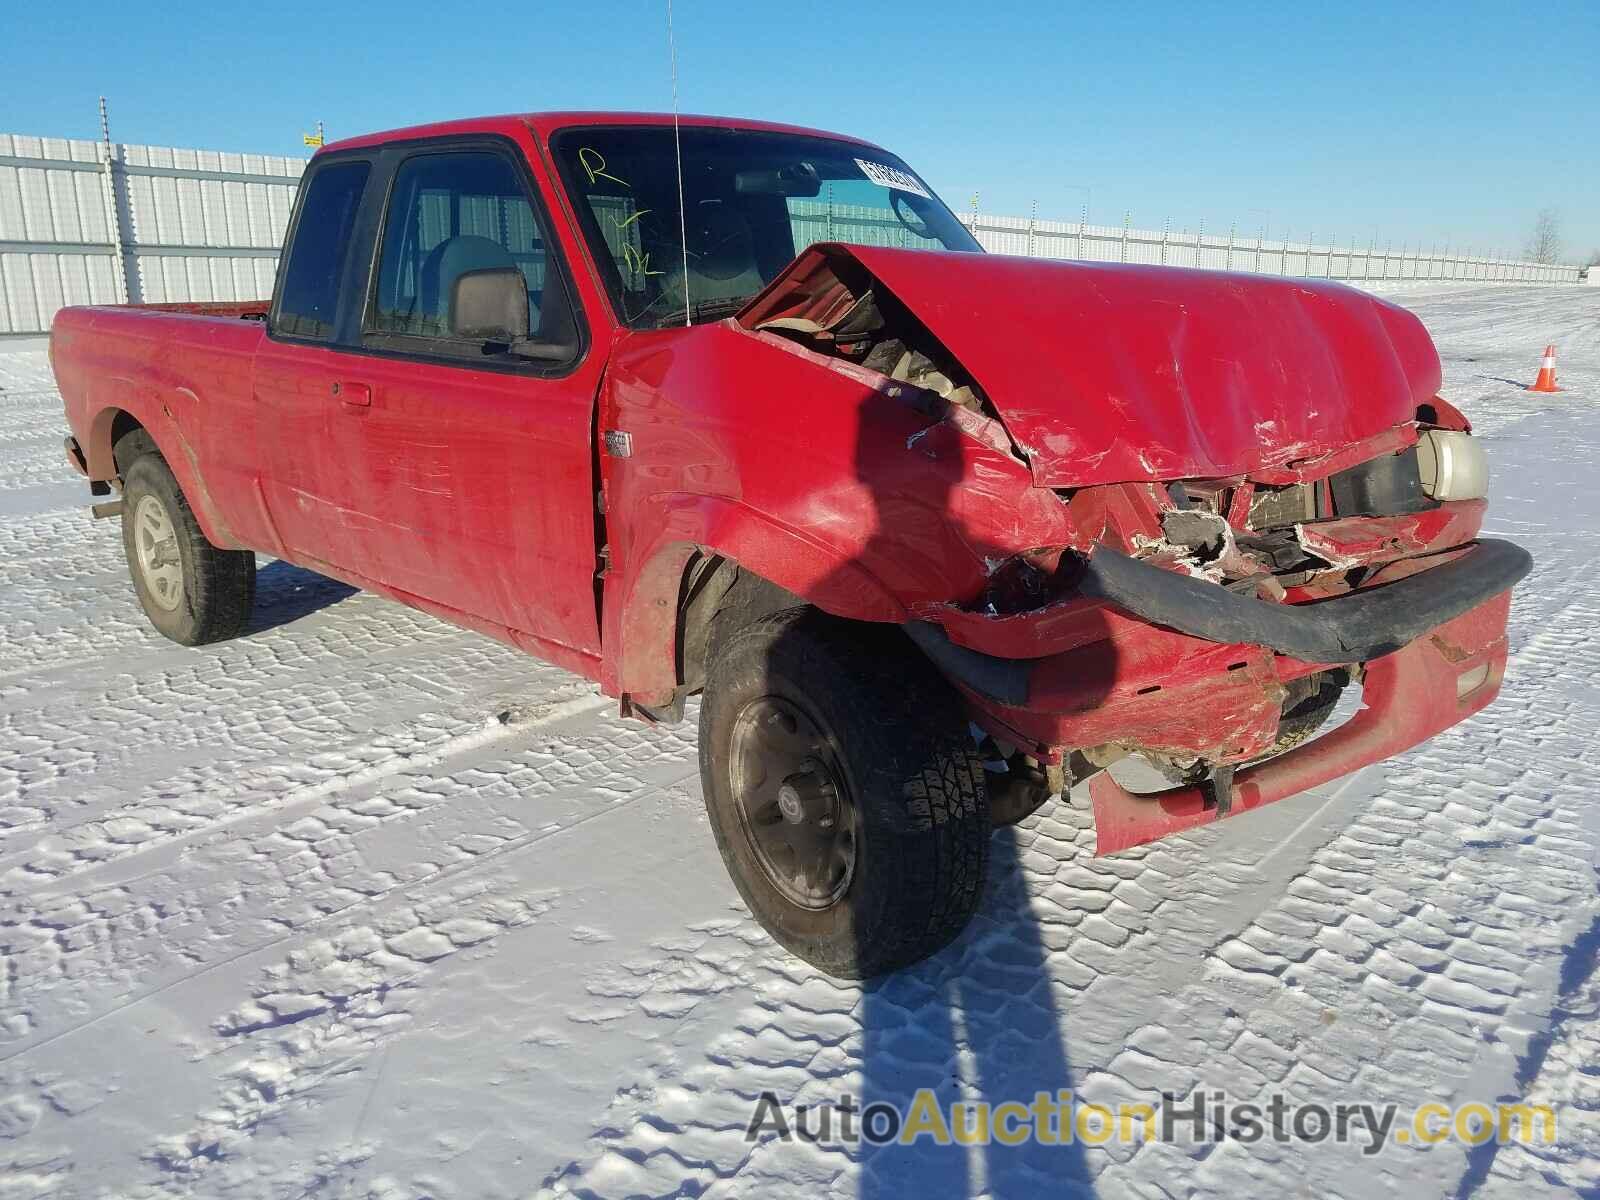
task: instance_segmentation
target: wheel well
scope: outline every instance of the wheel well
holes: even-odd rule
[[[786,589],[720,555],[696,551],[686,563],[680,585],[676,637],[676,668],[680,687],[689,693],[702,688],[713,640],[776,612],[808,605],[806,601]]]
[[[118,475],[123,475],[133,459],[146,452],[158,451],[155,443],[138,419],[125,410],[117,410],[112,418],[109,437],[112,455]]]

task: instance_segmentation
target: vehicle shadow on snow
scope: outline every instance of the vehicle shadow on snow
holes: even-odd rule
[[[1074,1074],[1046,944],[1021,861],[1028,836],[1013,826],[989,833],[989,878],[976,914],[966,931],[933,957],[865,983],[862,990],[859,1112],[866,1118],[877,1106],[890,1105],[904,1122],[929,1101],[948,1122],[953,1103],[971,1104],[975,1129],[991,1125],[991,1136],[973,1145],[930,1135],[875,1144],[864,1138],[851,1153],[860,1164],[859,1194],[865,1197],[964,1197],[980,1193],[1001,1200],[1042,1195],[1093,1196],[1090,1167],[1079,1141],[1052,1142],[1057,1120],[1045,1116],[1046,1137],[1003,1144],[1041,1093],[1052,1106],[1074,1089]],[[974,463],[964,435],[916,438],[901,451],[906,435],[873,430],[889,401],[870,392],[863,400],[856,440],[855,478],[869,489],[874,534],[839,578],[884,575],[972,550],[960,509],[995,463]],[[919,652],[888,637],[884,654],[910,653],[903,687],[917,688]],[[1094,667],[1109,677],[1085,683],[1091,702],[1108,689],[1115,655],[1101,654]],[[912,711],[939,712],[939,698],[910,696]],[[995,1138],[992,1119],[1006,1105],[1004,1130]],[[862,863],[870,869],[869,844]],[[1028,852],[1036,861],[1043,847]]]
[[[939,1144],[929,1138],[864,1149],[859,1195],[876,1199],[897,1196],[966,1197],[981,1193],[1002,1200],[1055,1196],[1094,1196],[1091,1171],[1080,1143],[1046,1144],[1034,1138],[1009,1147],[995,1137],[992,1123],[1004,1104],[1031,1106],[1041,1092],[1052,1102],[1076,1087],[1061,1011],[1056,1006],[1048,953],[1030,903],[1016,830],[1008,827],[993,834],[988,893],[971,926],[954,945],[924,963],[865,985],[863,1001],[862,1112],[885,1101],[903,1114],[910,1113],[921,1089],[928,1089],[945,1115],[954,1102],[986,1105],[991,1129],[986,1145]],[[985,1118],[972,1116],[973,1128],[981,1129]]]
[[[332,606],[356,594],[359,589],[281,560],[271,560],[257,569],[256,596],[248,633],[253,634],[284,626]]]

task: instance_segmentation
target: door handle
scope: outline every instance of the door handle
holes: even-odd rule
[[[372,391],[370,385],[350,382],[333,382],[332,392],[347,408],[370,408],[372,401]]]

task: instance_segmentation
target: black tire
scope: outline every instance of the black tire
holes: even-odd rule
[[[256,566],[253,552],[217,549],[205,536],[169,467],[157,452],[140,453],[123,468],[122,532],[125,552],[136,595],[151,624],[166,637],[188,647],[236,638],[247,626],[254,603]],[[152,536],[151,529],[158,513],[167,523],[157,529],[170,531],[170,536]]]
[[[983,896],[991,830],[983,773],[958,696],[897,629],[852,625],[808,608],[779,612],[732,631],[719,629],[700,712],[699,756],[706,806],[717,844],[735,885],[755,916],[781,946],[833,977],[867,979],[916,962],[946,945],[965,927]],[[752,821],[752,806],[773,814],[777,801],[762,801],[768,783],[747,786],[745,743],[752,713],[771,713],[775,705],[796,712],[817,740],[818,776],[828,781],[825,804],[848,804],[853,863],[837,897],[804,906],[783,892],[762,856],[755,824],[781,828],[784,820]]]
[[[1346,685],[1347,676],[1341,669],[1295,679],[1289,684],[1276,741],[1268,752],[1269,756],[1280,754],[1303,743],[1319,730],[1335,709]]]

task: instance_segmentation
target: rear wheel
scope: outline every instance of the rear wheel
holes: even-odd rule
[[[165,637],[191,647],[235,637],[246,628],[254,602],[255,560],[252,552],[218,549],[205,537],[172,473],[159,454],[149,450],[121,468],[124,482],[122,524],[124,547],[136,594],[150,623]]]
[[[806,608],[782,612],[730,632],[719,630],[700,713],[700,763],[707,809],[719,849],[738,889],[758,920],[783,947],[835,977],[866,978],[913,963],[946,945],[966,925],[981,898],[988,858],[990,822],[982,772],[958,696],[897,630],[855,626]]]

